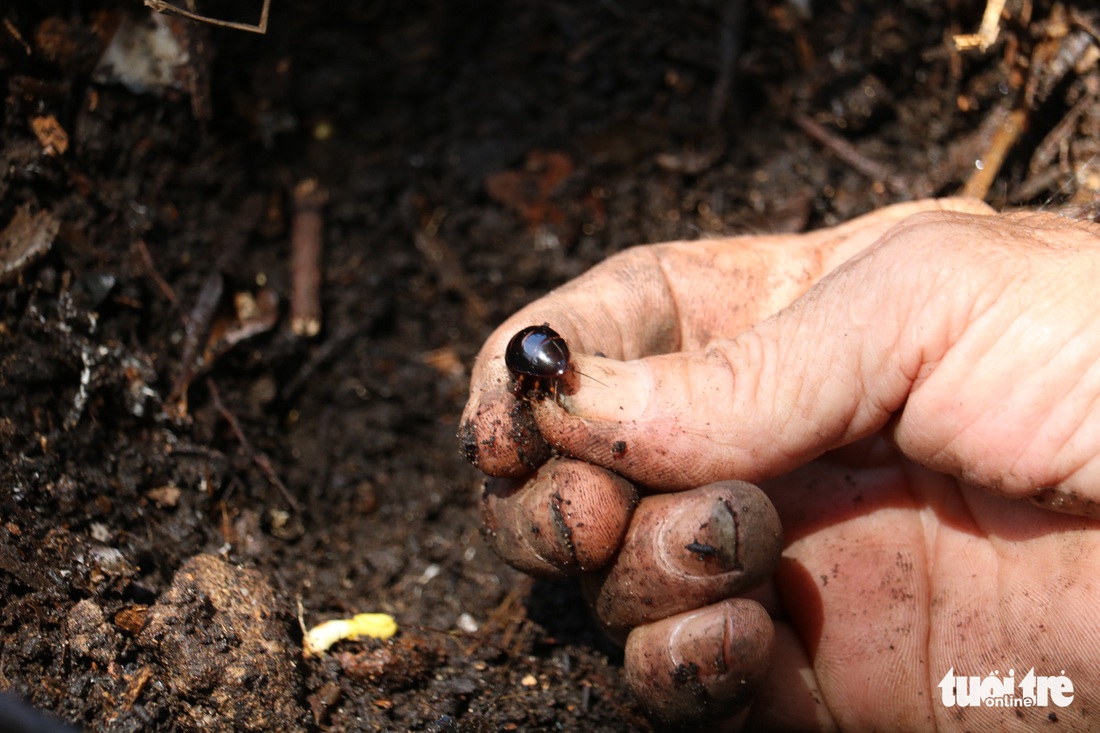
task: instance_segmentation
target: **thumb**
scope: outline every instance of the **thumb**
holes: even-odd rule
[[[991,218],[937,211],[910,217],[865,251],[835,270],[790,306],[733,339],[716,341],[699,351],[662,355],[624,362],[576,354],[572,392],[533,405],[539,430],[553,445],[576,458],[593,462],[650,487],[667,490],[688,488],[727,478],[758,481],[787,472],[829,450],[878,431],[901,409],[926,366],[937,363],[965,324],[958,322],[975,311],[996,287],[1003,257],[974,247],[974,239]]]

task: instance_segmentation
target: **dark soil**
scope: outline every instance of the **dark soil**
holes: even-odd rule
[[[624,731],[648,727],[623,684],[620,653],[592,630],[573,586],[533,583],[495,558],[478,535],[478,474],[464,463],[455,436],[473,357],[493,326],[524,303],[632,243],[750,231],[800,230],[834,223],[895,200],[969,190],[994,204],[1093,207],[1100,187],[1096,11],[1037,2],[1030,20],[1010,1],[994,45],[960,54],[952,38],[978,29],[985,3],[966,0],[814,3],[812,17],[798,13],[801,3],[643,2],[313,2],[273,0],[267,36],[191,23],[169,23],[167,33],[191,52],[170,82],[130,88],[96,64],[122,21],[150,22],[139,2],[17,2],[0,5],[0,161],[0,687],[91,731],[228,730]],[[311,215],[292,192],[310,178],[324,188],[320,334],[296,335],[291,328],[292,231]],[[298,606],[307,625],[368,610],[391,613],[402,629],[391,641],[343,642],[323,658],[302,658]],[[259,1],[199,5],[196,11],[252,21]]]

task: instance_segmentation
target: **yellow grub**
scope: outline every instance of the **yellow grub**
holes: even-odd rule
[[[344,640],[356,640],[362,637],[385,639],[392,637],[397,632],[397,623],[391,615],[379,613],[360,613],[349,619],[339,619],[323,622],[306,632],[303,643],[304,656],[320,656],[337,642]]]

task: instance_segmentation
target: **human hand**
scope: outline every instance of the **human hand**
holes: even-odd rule
[[[1098,699],[1096,580],[1100,562],[1100,418],[1091,413],[1100,393],[1100,301],[1092,293],[1100,268],[1100,229],[1044,214],[995,215],[977,202],[945,200],[892,207],[834,229],[814,233],[655,245],[625,252],[514,315],[487,341],[475,366],[461,437],[470,460],[492,476],[482,503],[488,536],[505,559],[533,573],[581,573],[598,620],[614,632],[628,632],[625,669],[633,687],[658,717],[677,722],[737,713],[728,723],[756,728],[1029,728],[1050,715],[1086,726]],[[1072,679],[1076,695],[1070,707],[948,707],[938,685],[947,672],[982,677],[1011,670]],[[574,369],[555,398],[518,402],[503,360],[504,345],[519,328],[547,321],[572,347]],[[727,479],[757,481],[775,506],[785,534],[782,559],[772,579],[749,598],[740,597],[770,573],[777,534],[765,504],[745,485]],[[632,514],[635,486],[647,496]]]

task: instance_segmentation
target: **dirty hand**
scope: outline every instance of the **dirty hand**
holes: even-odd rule
[[[477,360],[460,435],[469,460],[491,476],[482,501],[486,534],[507,561],[534,574],[580,574],[598,620],[626,640],[626,675],[646,706],[660,718],[683,723],[726,715],[730,727],[806,729],[1027,728],[1052,719],[1085,725],[1100,705],[1096,608],[1100,590],[1100,380],[1100,229],[1042,213],[997,215],[978,202],[942,199],[891,207],[833,229],[802,235],[758,236],[639,247],[620,254],[519,312],[492,335]],[[502,356],[510,336],[525,326],[546,322],[564,337],[574,356],[555,397],[519,401]],[[961,707],[951,675],[1023,679],[1032,667],[1035,675],[1068,677],[1076,695],[1068,706]],[[779,514],[783,544],[768,502],[743,480],[760,485]]]

